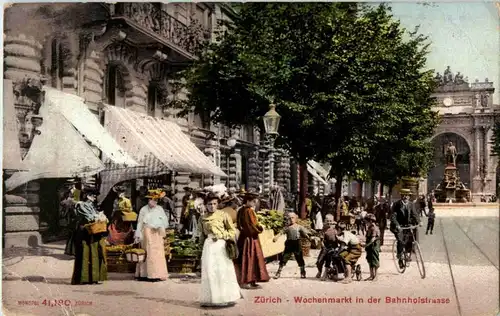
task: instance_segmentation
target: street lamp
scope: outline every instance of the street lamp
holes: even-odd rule
[[[276,106],[274,104],[270,104],[270,110],[264,115],[263,120],[266,136],[269,143],[270,148],[269,157],[269,185],[268,192],[270,192],[271,188],[274,184],[274,143],[278,135],[278,130],[281,116],[275,110]]]

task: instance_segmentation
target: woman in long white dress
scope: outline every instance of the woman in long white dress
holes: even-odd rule
[[[135,277],[140,280],[163,281],[167,279],[168,275],[164,245],[164,240],[169,224],[167,215],[162,207],[157,205],[157,201],[165,196],[165,193],[158,190],[150,190],[148,195],[149,201],[147,205],[141,208],[137,225],[137,229],[135,233],[135,242],[140,243],[142,248],[146,250],[146,262],[137,263]]]
[[[200,233],[200,240],[203,245],[202,260],[202,269],[200,299],[201,306],[231,306],[235,304],[237,300],[241,298],[240,287],[238,283],[233,262],[229,257],[226,247],[227,242],[235,239],[235,227],[231,218],[226,212],[217,209],[220,201],[216,195],[210,194],[206,199],[206,214],[201,217],[199,225]]]

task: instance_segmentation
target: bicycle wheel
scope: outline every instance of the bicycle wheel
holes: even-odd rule
[[[414,241],[416,242],[413,242],[413,251],[415,254],[415,259],[422,279],[424,279],[426,276],[425,266],[421,250],[418,242]]]
[[[397,257],[397,240],[394,240],[392,247],[393,260],[397,270],[401,274],[405,272],[406,268],[406,263],[404,259],[404,256],[402,257],[403,261],[403,267],[402,269],[399,265],[399,261]]]

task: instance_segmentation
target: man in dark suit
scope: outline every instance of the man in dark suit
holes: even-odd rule
[[[390,227],[391,232],[393,232],[397,240],[397,255],[399,260],[399,264],[402,269],[403,267],[403,263],[401,259],[401,256],[405,247],[407,252],[410,252],[412,247],[412,241],[410,237],[406,245],[403,244],[403,232],[402,227],[407,226],[420,224],[420,218],[417,213],[415,207],[414,203],[410,202],[410,197],[411,193],[409,189],[401,189],[400,191],[401,199],[395,202],[392,207],[392,211]],[[414,232],[415,237],[418,242],[417,229],[415,229]]]

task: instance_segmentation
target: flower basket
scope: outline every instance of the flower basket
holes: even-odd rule
[[[303,255],[304,257],[308,257],[310,256],[311,242],[307,239],[301,239],[301,244]]]
[[[84,225],[84,226],[90,234],[97,234],[107,232],[107,223],[103,221],[97,221],[92,223]]]
[[[146,258],[146,253],[144,249],[141,249],[136,248],[128,250],[125,253],[125,255],[127,262],[133,263],[137,263],[144,262]]]

